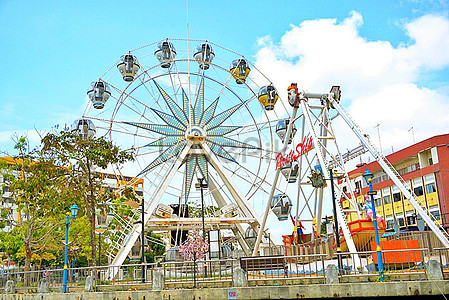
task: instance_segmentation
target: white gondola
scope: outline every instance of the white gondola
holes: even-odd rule
[[[209,69],[210,64],[214,58],[215,54],[212,48],[212,46],[206,43],[201,43],[203,44],[198,45],[194,53],[194,59],[198,62],[201,69],[205,70]]]
[[[171,247],[166,253],[165,258],[166,261],[181,261],[182,259],[179,252],[179,247],[177,246],[173,246],[175,247]]]
[[[165,41],[164,42],[160,42],[157,46],[155,51],[154,54],[160,63],[162,68],[168,68],[171,66],[171,62],[175,59],[177,53],[176,50],[171,42]]]
[[[122,75],[124,80],[128,82],[132,81],[140,68],[140,64],[139,64],[137,59],[134,55],[130,54],[125,54],[120,58],[120,62],[116,65],[118,69]]]
[[[229,218],[236,217],[238,214],[238,209],[236,205],[236,204],[231,203],[223,207],[219,210],[220,212],[220,216],[222,217]]]
[[[173,211],[174,211],[172,207],[159,203],[157,206],[154,213],[157,217],[164,218],[169,218],[173,215]]]
[[[90,139],[94,137],[96,133],[96,128],[94,124],[91,120],[87,119],[79,119],[75,120],[71,127],[70,131],[75,134],[79,136],[82,139]]]
[[[244,58],[233,60],[230,66],[230,72],[233,77],[236,81],[237,84],[241,84],[245,83],[246,79],[250,72],[250,69],[248,63]]]
[[[87,91],[87,94],[89,98],[92,102],[93,103],[93,107],[97,109],[101,109],[105,106],[104,105],[111,95],[111,90],[108,84],[102,81],[95,81],[97,82],[92,82],[90,86]]]
[[[279,97],[278,93],[276,89],[273,85],[269,85],[261,87],[258,93],[258,99],[260,103],[264,106],[265,110],[273,110],[276,103]]]
[[[288,125],[290,121],[289,119],[285,119],[279,121],[276,126],[276,133],[283,143],[286,133],[287,133]],[[288,144],[291,144],[293,139],[295,135],[297,130],[295,124],[293,124],[292,133],[291,131],[290,137],[288,141]]]
[[[290,213],[292,205],[291,201],[287,195],[285,194],[278,194],[273,197],[271,204],[271,209],[273,212],[277,217],[279,221],[283,221],[287,219]]]
[[[249,225],[245,232],[245,236],[244,237],[246,242],[250,248],[254,248],[255,243],[256,241],[257,235],[255,230],[250,226]]]
[[[285,165],[282,167],[281,168],[281,172],[290,184],[296,182],[298,176],[299,170],[299,164],[296,160],[291,162],[290,162]]]

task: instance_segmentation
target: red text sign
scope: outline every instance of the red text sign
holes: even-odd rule
[[[281,168],[287,164],[297,159],[302,155],[310,151],[313,147],[312,137],[305,137],[303,141],[303,142],[300,143],[284,157],[280,152],[276,157],[276,169]]]

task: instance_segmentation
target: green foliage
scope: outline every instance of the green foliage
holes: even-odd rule
[[[149,251],[145,253],[146,260],[149,264],[155,262],[155,257],[164,255],[165,251],[165,247],[163,242],[161,236],[150,231],[144,234],[148,237],[150,237],[149,244]]]
[[[192,201],[188,203],[189,207],[189,217],[194,218],[198,218],[202,217],[202,210],[201,201],[195,202]],[[215,212],[219,210],[219,208],[215,206],[204,206],[204,215],[206,216],[213,217],[215,213]]]
[[[80,208],[79,215],[86,215],[89,222],[91,257],[95,264],[96,250],[95,219],[97,213],[105,214],[109,209],[108,203],[115,201],[115,195],[106,189],[102,190],[102,181],[101,174],[96,171],[99,169],[105,169],[112,164],[119,164],[134,160],[133,149],[127,151],[123,151],[102,137],[89,139],[82,139],[77,135],[63,131],[58,134],[49,134],[42,139],[43,150],[56,160],[58,165],[67,169],[69,173],[67,185],[70,188],[72,197],[78,199],[77,204]]]
[[[22,237],[17,233],[17,229],[14,229],[10,232],[6,232],[0,231],[0,252],[2,252],[6,255],[8,253],[15,262],[19,262],[19,259],[15,257],[15,255],[19,250],[23,248],[24,243]]]

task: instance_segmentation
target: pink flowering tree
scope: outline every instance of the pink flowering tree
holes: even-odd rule
[[[180,256],[189,261],[193,260],[194,264],[194,283],[196,287],[196,260],[201,259],[205,257],[209,246],[207,242],[202,240],[204,239],[197,230],[193,230],[187,237],[186,241],[179,247]]]

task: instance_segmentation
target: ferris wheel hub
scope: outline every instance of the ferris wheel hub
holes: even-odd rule
[[[186,136],[187,140],[188,140],[194,144],[203,144],[206,138],[206,131],[202,128],[198,126],[192,126],[191,128],[186,131]]]

